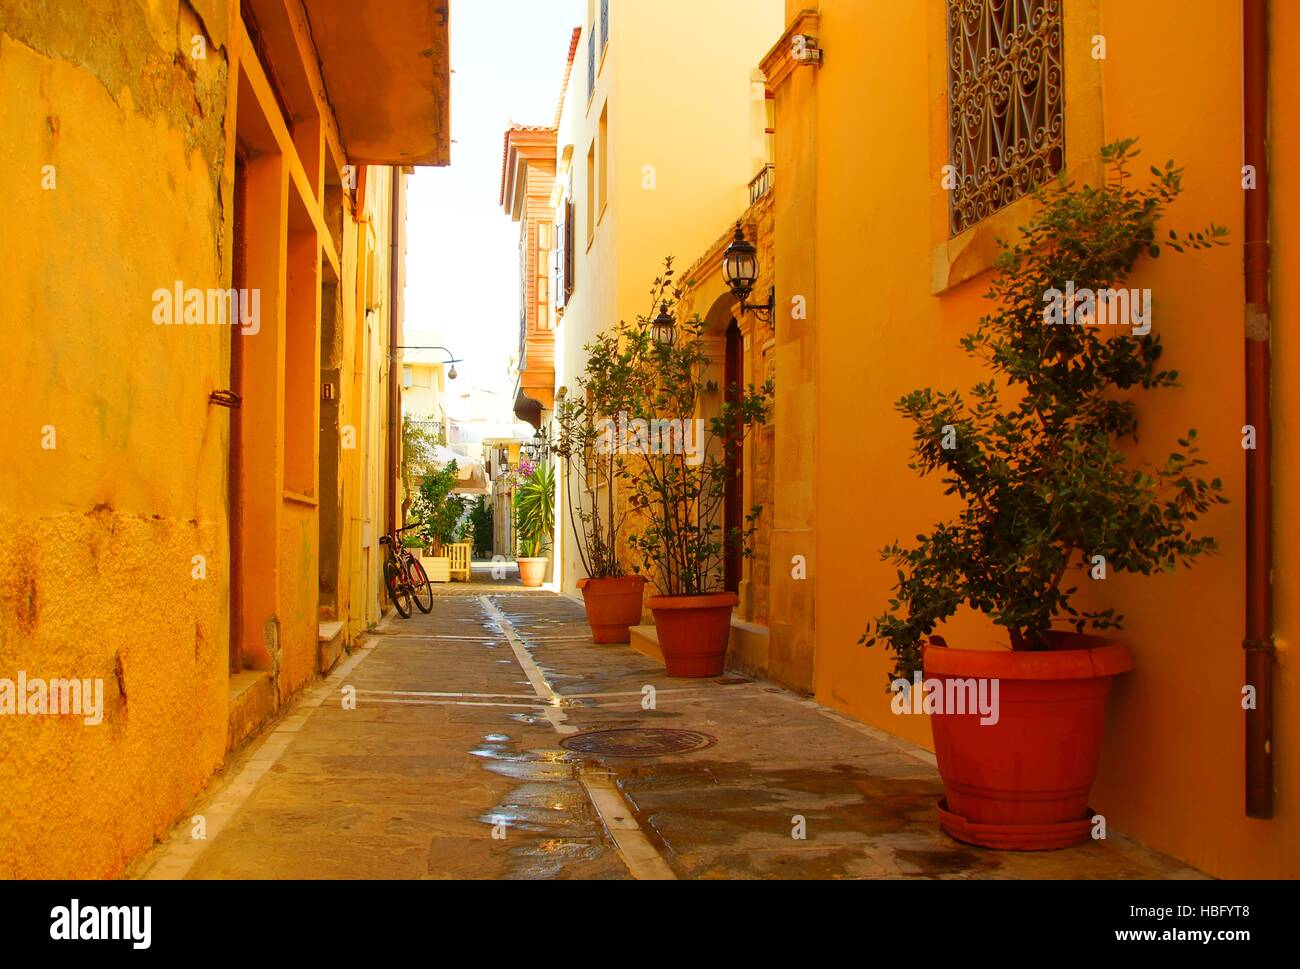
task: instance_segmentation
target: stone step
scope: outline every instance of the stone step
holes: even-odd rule
[[[752,675],[767,668],[770,634],[768,627],[745,621],[733,616],[727,661],[727,669]],[[659,645],[657,628],[653,625],[631,626],[631,645],[634,650],[661,664],[665,661]]]
[[[319,670],[322,675],[327,674],[333,667],[344,653],[346,644],[346,637],[344,633],[344,623],[340,621],[319,622],[318,629],[318,654]]]
[[[278,704],[274,683],[268,672],[248,670],[231,675],[229,682],[228,727],[227,752],[234,750],[255,733],[274,714]]]

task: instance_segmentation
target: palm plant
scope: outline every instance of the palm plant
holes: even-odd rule
[[[553,536],[555,525],[555,478],[553,466],[548,463],[537,467],[531,476],[517,488],[514,501],[515,526],[520,557],[538,558],[543,555]]]

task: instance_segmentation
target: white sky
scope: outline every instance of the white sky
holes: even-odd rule
[[[455,0],[450,4],[452,163],[448,169],[417,168],[409,181],[405,346],[444,345],[466,362],[457,365],[458,380],[448,385],[447,410],[455,417],[464,405],[458,398],[473,388],[498,392],[504,418],[512,405],[508,362],[518,343],[518,230],[499,205],[503,134],[509,122],[551,125],[558,100],[572,31],[587,16],[585,0]]]

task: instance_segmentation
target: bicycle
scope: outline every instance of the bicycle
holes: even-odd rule
[[[380,543],[385,549],[384,578],[389,597],[402,618],[408,619],[412,616],[411,602],[424,614],[432,612],[434,596],[431,583],[419,560],[400,541],[400,535],[421,527],[417,525],[403,528],[380,538]]]

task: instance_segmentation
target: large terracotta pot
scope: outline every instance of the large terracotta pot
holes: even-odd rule
[[[518,558],[517,563],[522,584],[525,588],[540,588],[544,582],[548,558]]]
[[[958,840],[991,848],[1037,850],[1060,848],[1087,841],[1093,832],[1088,799],[1098,766],[1107,698],[1113,678],[1134,666],[1128,649],[1093,636],[1053,633],[1054,650],[1033,652],[979,651],[928,646],[922,655],[926,682],[936,681],[944,697],[970,696],[970,684],[989,701],[996,697],[995,718],[978,712],[947,709],[931,714],[936,759],[947,797],[940,805],[941,827]],[[958,680],[967,682],[967,690],[959,690]]]
[[[591,628],[594,642],[599,644],[626,643],[630,641],[630,626],[640,624],[646,580],[640,576],[624,576],[615,578],[582,579],[576,584],[583,595],[589,624]]]
[[[647,602],[654,615],[660,648],[665,660],[667,675],[676,678],[708,678],[723,675],[730,635],[732,610],[738,603],[738,596],[733,593],[688,596],[654,596]]]

